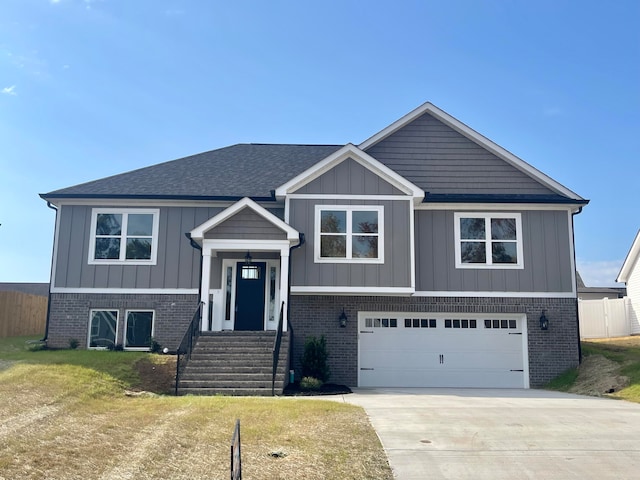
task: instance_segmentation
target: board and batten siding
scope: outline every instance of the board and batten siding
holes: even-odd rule
[[[348,158],[320,176],[295,191],[296,194],[338,194],[361,195],[373,194],[374,195],[406,195],[404,193],[373,172],[352,159]]]
[[[159,207],[159,215],[158,252],[156,265],[88,265],[92,207],[86,206],[62,205],[59,211],[60,218],[54,286],[58,288],[100,288],[195,289],[199,287],[200,252],[192,247],[184,234],[219,213],[223,209],[218,207]],[[105,205],[97,208],[112,208],[116,210],[124,208]],[[214,259],[214,265],[220,261]]]
[[[410,248],[410,201],[379,200],[375,201],[354,200],[304,199],[293,199],[290,203],[290,225],[305,234],[306,242],[302,247],[292,251],[292,267],[291,286],[317,287],[411,287]],[[361,206],[380,205],[384,207],[384,264],[345,263],[318,263],[314,262],[315,226],[315,205],[346,205]]]
[[[369,148],[366,152],[427,192],[434,194],[555,194],[551,190],[445,124],[426,113],[404,127]]]
[[[221,223],[205,233],[205,238],[210,239],[261,239],[286,240],[286,233],[261,216],[251,209],[245,208],[230,218]]]
[[[571,249],[572,240],[569,227],[569,216],[566,210],[521,211],[524,269],[460,269],[455,266],[455,250],[454,211],[440,210],[421,210],[416,212],[415,232],[416,240],[416,291],[481,292],[572,292],[573,288]],[[471,210],[460,210],[466,212]]]

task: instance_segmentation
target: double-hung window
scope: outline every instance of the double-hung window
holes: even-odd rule
[[[517,213],[474,213],[455,213],[456,261],[456,268],[515,268],[520,269],[524,268],[523,259],[521,214]]]
[[[382,206],[339,206],[317,205],[315,212],[315,261],[329,263],[382,263],[384,250],[383,237],[383,214],[384,210]]]
[[[155,264],[157,255],[158,229],[158,221],[159,213],[157,209],[94,209],[92,213],[91,232],[89,255],[89,264]]]

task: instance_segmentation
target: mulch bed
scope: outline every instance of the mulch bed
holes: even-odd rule
[[[299,382],[295,382],[295,383],[287,385],[283,393],[284,396],[307,396],[330,395],[339,395],[352,393],[351,389],[344,385],[328,383],[321,386],[319,390],[311,391],[305,390],[301,390]]]

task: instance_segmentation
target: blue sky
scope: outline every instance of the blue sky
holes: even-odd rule
[[[239,142],[286,143],[359,143],[428,100],[592,202],[576,218],[575,238],[578,266],[588,286],[612,285],[640,224],[638,201],[640,133],[640,1],[594,1],[443,0],[439,1],[301,1],[3,0],[0,21],[0,281],[48,281],[55,214],[37,194]]]

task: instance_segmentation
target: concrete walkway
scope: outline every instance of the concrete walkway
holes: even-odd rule
[[[355,389],[353,394],[342,396],[343,401],[364,407],[381,440],[396,478],[400,480],[456,480],[573,479],[640,479],[640,404],[536,390],[433,389]]]

